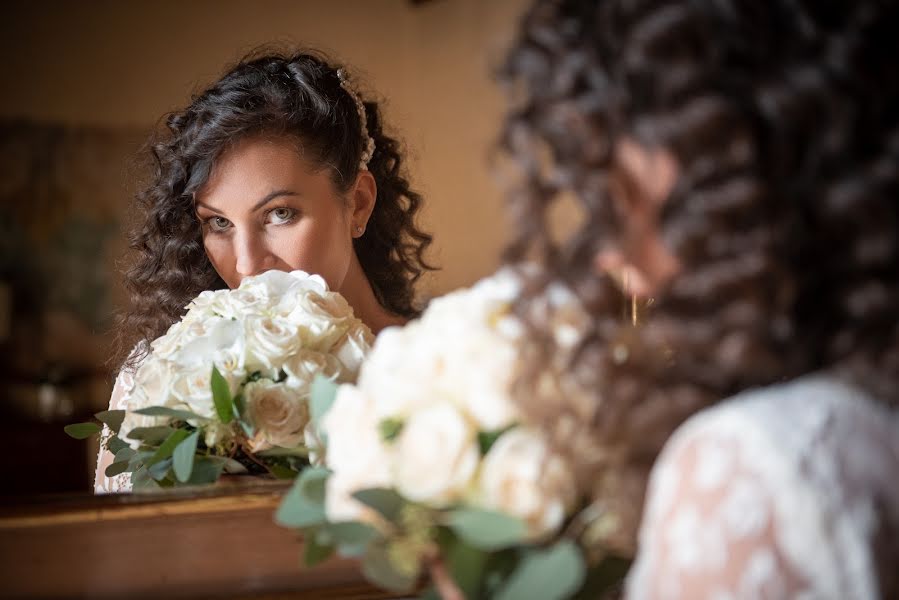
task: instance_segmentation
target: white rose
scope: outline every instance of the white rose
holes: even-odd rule
[[[288,448],[299,446],[303,440],[305,427],[309,420],[308,402],[287,386],[265,379],[247,384],[244,389],[244,395],[250,420],[257,430],[250,442],[251,451],[258,452],[276,446]]]
[[[234,319],[241,319],[251,315],[268,315],[276,301],[267,295],[266,290],[250,287],[240,288],[230,291],[222,297],[218,307],[218,314],[225,318]]]
[[[151,349],[153,354],[162,359],[174,360],[177,353],[182,347],[208,335],[208,319],[216,320],[215,316],[210,316],[206,320],[180,321],[173,324],[164,335],[151,342]]]
[[[178,401],[186,406],[188,410],[206,418],[216,418],[216,413],[211,388],[211,367],[207,365],[202,365],[196,368],[179,370],[174,376],[172,386],[172,396]],[[239,376],[235,376],[233,372],[224,372],[223,375],[228,383],[230,390],[235,390],[243,378]]]
[[[322,430],[327,435],[326,464],[333,472],[327,483],[326,498],[326,511],[330,521],[369,520],[375,518],[366,507],[351,497],[354,492],[368,488],[392,486],[390,472],[393,450],[382,441],[378,429],[378,423],[372,410],[373,401],[355,386],[341,385],[338,390],[334,403],[323,419]]]
[[[396,418],[403,419],[418,410],[432,403],[437,393],[436,388],[442,374],[442,365],[433,354],[433,349],[436,345],[427,340],[419,322],[413,322],[402,328],[392,327],[385,329],[378,335],[373,348],[362,365],[359,376],[359,387],[378,398],[374,408],[378,418]]]
[[[327,438],[327,452],[326,463],[334,472],[364,470],[373,462],[385,462],[372,459],[375,455],[382,457],[388,455],[388,449],[380,438],[377,418],[373,410],[374,401],[356,386],[342,385],[338,387],[334,403],[321,420],[321,429]]]
[[[131,397],[133,401],[131,408],[143,408],[149,406],[168,406],[172,403],[171,388],[174,375],[171,365],[166,361],[150,355],[145,360],[140,366],[134,376],[134,389]]]
[[[275,369],[280,368],[284,360],[292,354],[298,351],[302,344],[297,328],[294,324],[284,318],[251,316],[245,321],[245,337],[247,349],[247,368],[251,371],[260,367],[267,369]]]
[[[127,438],[128,432],[137,427],[148,427],[165,424],[169,419],[162,417],[152,417],[137,414],[133,411],[153,406],[171,406],[173,399],[171,392],[173,377],[172,370],[167,362],[150,355],[142,363],[134,375],[134,385],[124,402],[126,413],[120,430],[122,439],[126,441],[135,449],[140,445],[139,441]]]
[[[503,429],[514,423],[519,417],[518,411],[510,396],[518,349],[495,332],[485,328],[478,329],[472,328],[457,345],[446,347],[446,367],[445,384],[455,396],[457,404],[476,422],[480,431],[495,431]]]
[[[522,519],[528,526],[531,539],[539,539],[558,530],[575,500],[575,482],[566,462],[560,457],[549,452],[544,439],[536,432],[523,428],[516,428],[500,436],[484,458],[479,478],[479,501],[486,507]]]
[[[396,443],[397,462],[396,467],[397,490],[410,500],[424,502],[434,506],[444,506],[460,498],[467,489],[478,463],[479,453],[475,431],[455,407],[447,403],[440,403],[412,414],[406,421]]]
[[[298,327],[305,346],[324,352],[330,351],[333,346],[344,334],[354,322],[352,310],[346,301],[339,293],[327,292],[323,294],[308,292],[298,297],[287,318]]]
[[[290,272],[271,270],[258,275],[244,278],[239,286],[239,290],[252,292],[256,296],[269,298],[279,302],[281,298],[287,295],[295,295],[309,291],[319,293],[327,292],[327,285],[322,277],[298,270]]]
[[[288,272],[273,270],[258,275],[244,278],[237,289],[228,291],[218,307],[218,312],[224,316],[242,318],[248,315],[271,316],[286,316],[295,303],[298,296],[311,292],[320,293],[327,291],[327,286],[321,277],[298,271]]]
[[[286,385],[302,395],[308,394],[312,382],[317,374],[332,380],[336,380],[340,378],[342,370],[342,365],[335,356],[306,349],[301,349],[286,360],[282,367],[287,375]]]
[[[241,323],[235,320],[213,317],[202,322],[198,322],[191,325],[191,329],[195,334],[189,342],[184,344],[171,358],[172,362],[183,368],[192,368],[204,365],[208,368],[214,358],[224,353],[233,354],[238,363],[243,363],[243,333]],[[230,370],[235,370],[243,366],[240,365]]]
[[[171,326],[165,334],[152,341],[150,345],[152,351],[157,357],[167,359],[180,349],[182,342],[182,332],[185,327],[183,323],[179,321]]]
[[[399,332],[383,331],[362,370],[360,385],[378,392],[384,399],[386,409],[399,417],[411,412],[423,401],[431,402],[434,397],[451,401],[477,423],[478,429],[488,431],[503,429],[518,420],[518,411],[508,395],[517,356],[517,345],[506,336],[518,331],[504,325],[513,319],[508,316],[511,307],[505,302],[496,302],[484,292],[493,289],[479,285],[474,288],[453,293],[433,302],[420,322],[411,324]]]
[[[359,370],[366,356],[370,351],[374,338],[367,326],[360,323],[357,327],[346,333],[344,338],[337,342],[332,352],[343,366],[345,379],[349,381],[355,381],[358,375]]]
[[[326,482],[326,512],[328,520],[332,522],[358,521],[372,523],[377,523],[380,519],[377,513],[352,497],[355,492],[365,489],[387,487],[391,484],[387,465],[378,465],[376,470],[364,472],[360,470],[332,474]]]
[[[304,444],[309,453],[308,458],[311,465],[318,466],[325,466],[325,450],[323,442],[314,424],[311,420],[304,429]]]
[[[203,320],[215,316],[224,316],[223,304],[224,300],[230,292],[229,290],[208,290],[202,292],[187,305],[187,313],[182,322],[190,322],[198,320]]]

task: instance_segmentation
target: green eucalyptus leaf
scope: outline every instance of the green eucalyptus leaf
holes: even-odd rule
[[[134,491],[141,491],[154,490],[159,488],[158,483],[150,477],[148,469],[146,467],[140,466],[139,468],[132,470],[131,482]]]
[[[553,546],[545,549],[536,549],[525,556],[497,595],[495,600],[561,600],[575,594],[583,583],[586,575],[586,567],[580,550],[572,541],[564,539]]]
[[[398,593],[408,593],[413,590],[418,577],[417,573],[409,575],[401,572],[390,558],[386,545],[381,542],[370,546],[363,559],[362,566],[363,573],[367,580],[379,587]]]
[[[278,464],[272,464],[267,467],[272,474],[278,479],[287,480],[291,480],[297,477],[298,472],[286,466]]]
[[[246,412],[246,399],[242,393],[238,393],[233,399],[233,403],[235,414],[238,418],[242,417]]]
[[[380,537],[379,532],[370,525],[359,522],[340,522],[338,523],[330,523],[322,528],[329,535],[332,542],[338,549],[342,556],[362,556],[370,542]]]
[[[184,483],[189,480],[193,470],[193,467],[199,435],[199,430],[194,432],[178,443],[173,452],[173,470],[178,481]]]
[[[119,462],[124,461],[129,462],[136,453],[130,446],[126,446],[115,453],[114,458],[114,462]]]
[[[124,461],[118,461],[114,462],[107,466],[104,472],[106,477],[113,477],[129,470],[130,461],[126,460]]]
[[[324,505],[325,499],[325,488],[326,482],[331,473],[328,469],[321,467],[311,467],[304,470],[298,482],[300,492],[307,501],[313,504]]]
[[[142,467],[144,467],[146,462],[154,455],[154,451],[150,450],[139,450],[131,457],[129,468],[132,472],[137,470]]]
[[[303,471],[283,499],[275,515],[275,519],[278,524],[291,528],[299,528],[322,524],[326,521],[323,492],[324,488],[324,482],[330,473],[325,469],[312,467]],[[320,484],[322,493],[317,491]]]
[[[233,401],[229,385],[215,365],[213,365],[210,381],[213,399],[217,414],[222,423],[229,423],[234,419]]]
[[[221,475],[224,465],[222,461],[211,459],[213,458],[197,458],[194,462],[192,472],[190,478],[186,483],[192,485],[201,485],[210,484],[216,482]]]
[[[292,488],[284,497],[275,515],[275,520],[279,525],[290,528],[302,528],[321,524],[326,521],[326,515],[323,507],[306,502],[295,488]]]
[[[316,375],[312,382],[309,401],[310,411],[310,417],[313,423],[316,427],[320,426],[321,420],[331,407],[335,400],[338,387],[338,384],[331,380],[320,375]]]
[[[309,531],[304,538],[304,563],[308,568],[324,561],[333,556],[335,549],[334,544],[325,543],[321,543],[317,534],[313,531]]]
[[[107,444],[107,448],[111,453],[116,454],[120,450],[124,448],[130,448],[130,445],[117,436],[113,435],[108,439]]]
[[[145,416],[164,417],[169,417],[173,419],[184,421],[191,420],[206,421],[210,420],[190,411],[161,406],[153,406],[132,411]]]
[[[126,437],[130,439],[141,441],[144,445],[153,446],[160,444],[172,434],[176,430],[169,426],[153,426],[151,427],[141,427],[135,428],[128,432]]]
[[[148,468],[159,462],[171,457],[177,446],[191,434],[187,431],[182,429],[176,429],[166,438],[146,464]]]
[[[97,419],[108,426],[112,432],[118,434],[125,416],[125,410],[108,410],[99,412],[94,415]]]
[[[71,424],[64,427],[64,432],[71,437],[77,439],[86,439],[99,433],[102,428],[97,424],[93,422],[84,422],[82,423]]]
[[[346,521],[348,522],[330,523],[327,528],[336,542],[340,544],[357,544],[366,543],[376,538],[379,534],[377,530],[369,524],[355,521]]]
[[[358,491],[352,495],[355,499],[378,512],[389,521],[394,522],[398,519],[400,511],[407,502],[395,490],[387,488],[371,488]]]
[[[155,480],[162,485],[164,485],[162,480],[167,478],[173,462],[171,458],[166,458],[147,466],[149,475]]]
[[[304,447],[289,448],[279,447],[274,447],[254,454],[258,457],[280,457],[291,456],[305,458],[309,456],[309,450]]]
[[[509,547],[523,542],[527,533],[527,526],[522,520],[497,512],[478,509],[464,508],[451,511],[447,516],[447,526],[451,529],[463,540],[476,548],[490,551]]]
[[[490,553],[481,584],[481,597],[493,599],[519,565],[521,557],[526,554],[527,548],[516,547]]]
[[[482,597],[481,590],[483,577],[489,556],[487,552],[470,545],[459,539],[454,539],[449,542],[441,545],[441,550],[444,554],[451,578],[462,590],[466,598],[475,598]]]

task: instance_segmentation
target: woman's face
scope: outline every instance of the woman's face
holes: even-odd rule
[[[327,169],[315,170],[299,156],[297,144],[285,139],[251,138],[239,142],[224,152],[215,165],[208,181],[195,196],[196,213],[201,223],[205,250],[216,271],[230,288],[237,288],[243,278],[270,270],[301,270],[322,276],[332,290],[341,290],[350,265],[355,258],[352,239],[362,234],[373,207],[375,194],[374,181],[369,172],[362,172],[345,199],[338,194]]]

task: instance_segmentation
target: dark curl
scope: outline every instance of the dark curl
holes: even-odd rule
[[[601,474],[630,472],[639,481],[672,431],[691,413],[746,389],[784,381],[815,371],[837,372],[889,403],[899,399],[899,70],[899,3],[874,0],[702,0],[684,1],[592,0],[538,0],[525,16],[518,39],[499,73],[516,100],[506,119],[500,147],[522,174],[509,197],[518,235],[506,253],[511,262],[534,256],[550,275],[569,283],[594,316],[591,332],[568,370],[592,399],[589,410],[573,415],[581,430],[573,436],[549,387],[535,385],[540,366],[556,353],[545,326],[532,321],[538,340],[530,350],[518,393],[528,414],[551,429],[564,420],[557,442],[578,453],[579,461],[594,471],[583,481],[610,481]],[[658,222],[661,237],[681,265],[681,272],[657,297],[638,328],[621,318],[623,294],[610,278],[597,276],[593,260],[600,248],[618,248],[628,257],[627,215],[616,209],[615,194],[633,187],[616,164],[616,149],[623,138],[671,153],[679,175]],[[565,197],[574,197],[583,217],[579,230],[563,241],[552,237],[548,214]],[[620,483],[599,491],[608,498],[636,488]],[[543,284],[537,282],[522,304],[538,303]]]
[[[364,147],[360,119],[353,99],[340,85],[336,68],[315,53],[256,53],[240,62],[209,88],[195,97],[187,108],[169,115],[166,129],[151,145],[152,173],[149,185],[138,194],[137,200],[144,219],[130,239],[137,258],[124,277],[131,299],[131,309],[122,319],[120,347],[130,349],[135,343],[154,340],[182,315],[186,304],[202,291],[226,287],[205,253],[200,225],[194,213],[193,194],[206,182],[219,155],[236,141],[253,135],[286,136],[301,142],[305,159],[317,166],[330,168],[335,189],[344,194],[355,181]],[[355,251],[378,299],[387,310],[399,316],[412,317],[419,313],[414,303],[413,284],[430,268],[423,255],[433,238],[415,226],[414,219],[421,207],[422,197],[411,189],[403,173],[399,142],[385,134],[377,103],[364,101],[368,131],[376,145],[368,167],[377,184],[377,200],[364,235],[354,240]]]

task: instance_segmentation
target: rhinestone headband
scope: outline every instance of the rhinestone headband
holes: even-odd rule
[[[340,68],[337,73],[341,88],[349,95],[354,102],[359,117],[361,129],[362,137],[364,141],[364,148],[360,158],[359,170],[368,170],[368,164],[372,157],[375,149],[375,142],[368,133],[367,124],[367,120],[364,107],[361,99],[351,85],[349,76],[344,69]]]

